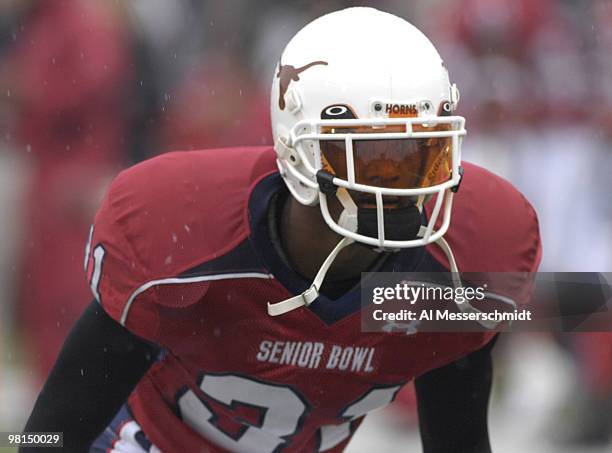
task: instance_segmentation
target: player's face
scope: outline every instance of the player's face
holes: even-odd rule
[[[353,155],[356,183],[372,186],[400,189],[415,189],[440,184],[450,179],[452,166],[451,153],[451,139],[447,137],[441,138],[413,138],[370,140],[353,140]],[[339,178],[347,180],[347,166],[345,140],[321,140],[321,148],[324,168]],[[405,126],[397,125],[378,128],[369,126],[328,128],[325,133],[386,133],[405,132]],[[354,200],[361,207],[375,207],[374,195],[361,192],[351,191]],[[426,132],[448,130],[448,125],[441,124],[434,126],[413,125],[414,132]],[[406,197],[389,197],[385,196],[385,208],[398,207],[406,202]]]

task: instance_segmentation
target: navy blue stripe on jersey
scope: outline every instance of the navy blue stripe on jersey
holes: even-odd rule
[[[312,283],[305,279],[294,271],[277,251],[281,247],[270,228],[269,208],[278,196],[290,196],[280,175],[276,173],[269,176],[260,181],[254,189],[249,202],[249,208],[251,232],[251,239],[254,249],[262,258],[266,268],[293,296],[305,291]],[[326,323],[330,325],[358,311],[361,305],[360,296],[360,286],[358,282],[354,287],[337,299],[332,299],[322,293],[308,308]],[[390,254],[377,262],[373,268],[366,270],[372,272],[377,271],[381,272],[418,271],[424,265],[423,271],[429,271],[436,262],[426,251],[425,247],[419,247]],[[440,271],[442,266],[438,264]]]
[[[264,266],[254,249],[252,244],[248,239],[244,239],[240,244],[224,255],[200,264],[180,274],[179,277],[189,277],[224,274],[249,273],[266,273]]]
[[[250,238],[254,248],[261,257],[270,273],[293,295],[301,293],[309,287],[311,283],[295,272],[287,265],[276,249],[281,246],[270,230],[269,219],[269,210],[276,197],[286,195],[287,190],[279,174],[275,173],[265,178],[257,184],[252,193],[249,202],[249,215],[251,230]]]

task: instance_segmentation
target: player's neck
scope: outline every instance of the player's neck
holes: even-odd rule
[[[341,236],[331,230],[322,217],[319,207],[310,207],[302,205],[289,195],[282,205],[280,228],[281,244],[294,270],[308,279],[313,279],[327,256],[342,238]],[[361,272],[369,269],[379,256],[377,252],[359,244],[352,244],[341,252],[328,272],[326,280],[330,281],[339,280],[345,280],[358,277]]]

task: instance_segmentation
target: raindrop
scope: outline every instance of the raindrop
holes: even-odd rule
[[[176,243],[178,239],[176,234],[174,232],[172,235],[172,242],[175,243]]]

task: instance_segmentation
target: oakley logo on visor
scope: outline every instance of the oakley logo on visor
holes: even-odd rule
[[[321,119],[357,119],[357,117],[352,110],[350,106],[343,104],[338,104],[336,105],[332,105],[325,108],[323,110],[321,113]]]

